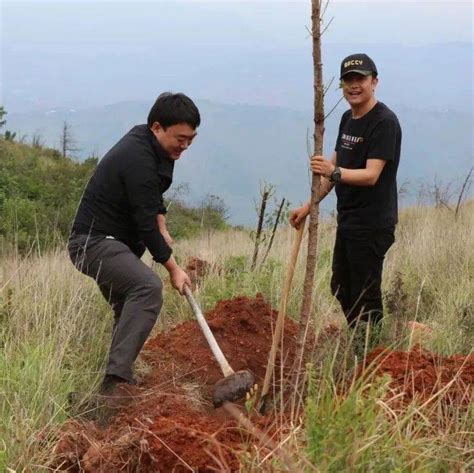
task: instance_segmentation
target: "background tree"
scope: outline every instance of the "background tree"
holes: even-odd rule
[[[229,209],[222,198],[213,194],[207,194],[201,202],[200,208],[201,214],[201,222],[200,224],[201,228],[214,228],[216,229],[223,228],[228,217]]]
[[[6,141],[14,141],[16,137],[16,132],[13,132],[9,130],[5,130],[5,134],[4,132],[3,137]],[[0,106],[0,128],[1,128],[8,122],[4,118],[7,113],[3,106]]]
[[[1,128],[6,124],[6,120],[4,120],[4,117],[7,113],[4,108],[4,106],[0,106],[0,128]]]
[[[4,134],[4,139],[7,141],[14,141],[16,137],[16,132],[12,132],[8,130],[6,130]]]
[[[254,249],[251,266],[251,272],[255,269],[256,265],[261,241],[264,236],[263,233],[264,220],[265,216],[267,203],[270,198],[275,192],[275,187],[271,184],[264,183],[262,188],[260,192],[261,196],[260,206],[258,212],[258,217],[257,226],[256,230],[254,234],[255,236]]]
[[[274,239],[278,226],[286,222],[290,203],[286,198],[277,199],[275,195],[276,193],[276,188],[273,184],[264,182],[260,191],[260,205],[255,204],[255,210],[258,216],[256,229],[250,232],[250,236],[254,243],[254,249],[251,264],[251,271],[255,270],[257,266],[258,257],[261,245],[266,245],[264,255],[259,264],[260,268],[264,265],[272,247]],[[273,210],[271,210],[270,201],[273,196]]]
[[[263,258],[260,264],[261,268],[264,265],[272,247],[275,235],[279,224],[285,222],[285,215],[287,215],[289,210],[289,202],[283,197],[280,203],[274,210],[271,214],[267,216],[267,225],[270,230],[271,227],[270,235],[266,250]]]
[[[76,142],[72,135],[71,126],[67,121],[64,121],[62,130],[60,138],[60,149],[62,157],[65,157],[79,151],[79,148],[76,147]]]
[[[34,133],[31,140],[31,146],[36,149],[39,150],[40,150],[45,146],[42,137],[39,133]]]

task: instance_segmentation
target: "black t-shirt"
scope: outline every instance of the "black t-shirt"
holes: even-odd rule
[[[371,186],[357,186],[340,183],[336,184],[338,220],[338,228],[342,230],[372,229],[393,228],[398,221],[397,188],[396,176],[400,158],[401,138],[401,129],[396,115],[383,103],[378,102],[370,111],[361,118],[353,119],[351,110],[346,111],[342,116],[335,150],[337,154],[337,165],[343,168],[354,169],[364,169],[368,159],[381,159],[387,161],[375,185]]]
[[[138,255],[142,254],[146,245],[156,262],[164,263],[168,260],[172,252],[159,231],[156,219],[157,214],[167,213],[163,203],[163,194],[171,184],[173,175],[174,163],[161,146],[147,125],[138,125],[133,128],[102,158],[87,185],[78,208],[71,232],[82,234],[112,236],[128,245]]]

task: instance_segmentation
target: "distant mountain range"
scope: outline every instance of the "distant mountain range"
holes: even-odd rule
[[[244,48],[238,43],[234,45],[214,43],[205,46],[192,43],[187,45],[185,57],[193,60],[177,60],[174,48],[156,50],[154,43],[130,49],[130,45],[117,44],[117,53],[110,44],[91,45],[80,43],[69,48],[40,43],[23,46],[14,43],[2,50],[2,103],[9,112],[47,111],[57,107],[88,108],[130,100],[150,100],[164,90],[182,91],[194,98],[201,98],[223,103],[279,106],[299,110],[311,110],[313,99],[313,71],[310,41],[293,48],[283,45],[279,49],[269,51],[257,46],[252,49]],[[401,105],[422,110],[454,110],[471,114],[473,107],[472,43],[458,43],[438,44],[414,47],[397,44],[328,44],[323,47],[324,80],[327,85],[335,77],[326,94],[326,105],[330,109],[339,98],[338,77],[340,60],[351,52],[367,52],[376,62],[380,75],[378,95],[395,108]]]
[[[182,156],[175,169],[175,182],[187,182],[191,187],[190,201],[196,201],[208,193],[222,197],[230,208],[231,222],[249,224],[255,221],[254,200],[258,199],[260,185],[263,181],[276,185],[278,195],[287,197],[293,204],[298,204],[309,196],[310,182],[307,163],[308,155],[307,146],[312,147],[312,112],[296,111],[280,107],[221,104],[204,100],[197,102],[203,119],[195,144]],[[446,182],[464,176],[473,161],[473,115],[451,110],[427,111],[392,106],[402,123],[403,137],[402,157],[399,173],[399,184],[408,180],[413,188],[433,181],[435,177]],[[61,109],[23,114],[8,113],[6,128],[26,137],[27,142],[36,134],[49,146],[59,147],[59,138],[63,122],[67,120],[78,149],[77,158],[82,159],[93,154],[101,156],[127,131],[135,124],[144,123],[151,103],[139,102],[125,102],[107,106],[73,110]],[[340,116],[345,107],[342,103],[326,121],[325,152],[330,154],[334,145]],[[327,211],[335,207],[330,198],[323,208]]]
[[[144,122],[153,99],[164,90],[183,91],[197,101],[203,116],[198,138],[176,168],[176,181],[189,182],[192,191],[189,200],[198,200],[208,192],[223,197],[231,209],[232,222],[250,223],[255,220],[253,199],[257,198],[262,180],[276,184],[279,193],[297,204],[309,195],[309,177],[307,167],[307,141],[311,142],[313,95],[312,43],[307,28],[311,21],[310,2],[155,2],[103,2],[29,2],[5,1],[2,12],[8,20],[2,25],[1,104],[8,111],[6,128],[29,136],[40,135],[47,145],[57,148],[64,119],[69,123],[79,149],[78,160],[93,154],[100,156],[134,124]],[[410,180],[414,189],[436,177],[446,182],[465,175],[473,160],[473,88],[471,8],[462,2],[386,2],[330,2],[324,21],[327,28],[323,40],[324,81],[326,85],[325,106],[327,112],[339,101],[338,76],[340,61],[350,53],[367,52],[375,61],[379,70],[378,97],[398,114],[403,128],[403,153],[398,181]],[[329,154],[334,146],[339,119],[347,104],[341,102],[326,122],[325,149]],[[333,209],[334,201],[329,200],[322,208]]]

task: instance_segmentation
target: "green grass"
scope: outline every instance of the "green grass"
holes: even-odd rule
[[[112,314],[93,282],[74,269],[61,247],[52,253],[22,257],[14,253],[2,258],[0,268],[0,470],[38,471],[46,464],[54,436],[49,435],[71,415],[68,403],[69,393],[77,391],[86,399],[100,380],[110,337]],[[348,471],[401,472],[462,471],[460,465],[469,459],[468,452],[472,450],[472,429],[473,411],[457,409],[446,411],[439,405],[421,407],[413,405],[403,412],[394,412],[387,401],[388,387],[384,379],[353,385],[344,395],[337,390],[333,367],[311,377],[310,392],[305,405],[304,426],[299,418],[294,418],[294,428],[284,444],[300,462],[303,471]],[[424,208],[411,209],[403,213],[397,233],[397,241],[386,258],[383,293],[394,302],[386,319],[383,333],[387,343],[398,343],[394,328],[399,320],[419,320],[433,328],[433,336],[425,341],[427,347],[446,355],[470,352],[473,338],[474,248],[472,203],[465,206],[457,222],[448,210]],[[259,291],[276,307],[291,248],[293,230],[283,228],[278,234],[267,263],[251,273],[252,240],[245,231],[215,232],[176,244],[175,253],[183,263],[192,255],[210,261],[212,268],[196,292],[196,297],[206,311],[219,301],[238,295],[254,296]],[[329,290],[334,223],[320,224],[319,258],[314,291],[313,318],[315,332],[327,322],[343,323],[339,308]],[[156,330],[166,329],[192,317],[185,299],[165,283],[165,302]],[[304,240],[288,305],[288,316],[298,319],[304,275],[306,244]],[[255,459],[249,458],[243,471],[261,471],[263,459],[255,451]],[[326,357],[333,366],[349,355],[335,356]],[[278,461],[269,457],[264,465]],[[162,268],[157,269],[167,281]]]
[[[414,403],[402,411],[395,411],[390,404],[394,397],[389,388],[390,377],[386,376],[368,380],[358,381],[347,390],[342,390],[334,382],[333,377],[327,374],[317,378],[310,369],[309,394],[307,398],[305,411],[306,415],[307,451],[310,461],[321,471],[334,473],[343,471],[358,472],[445,472],[460,471],[469,459],[468,450],[459,447],[469,442],[469,429],[472,425],[472,415],[467,410],[448,413],[436,412],[436,407],[420,406]],[[435,422],[443,424],[441,429],[436,428]]]
[[[93,289],[93,282],[79,281],[68,267],[69,263],[62,252],[39,258],[30,257],[26,260],[3,261],[5,270],[0,308],[0,321],[2,328],[0,363],[0,437],[6,445],[6,451],[0,457],[0,471],[5,471],[7,465],[15,468],[31,466],[31,462],[42,457],[46,452],[41,437],[47,428],[63,423],[73,412],[69,411],[68,396],[73,392],[78,392],[77,399],[88,397],[98,381],[100,369],[108,345],[107,334],[111,330],[107,307]]]

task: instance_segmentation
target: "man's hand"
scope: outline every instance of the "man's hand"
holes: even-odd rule
[[[163,214],[158,214],[157,217],[157,222],[159,230],[166,242],[170,248],[172,246],[174,242],[166,227],[166,218]]]
[[[330,178],[332,174],[335,169],[335,166],[331,160],[327,160],[324,156],[316,155],[311,158],[310,164],[312,172],[318,174],[327,178]]]
[[[192,283],[188,275],[181,267],[178,266],[170,272],[170,278],[172,286],[182,295],[184,295],[184,285],[191,287]]]
[[[170,278],[172,286],[182,295],[184,295],[184,286],[187,285],[191,288],[192,283],[188,275],[176,262],[172,254],[169,259],[163,264],[168,271]]]
[[[289,221],[292,226],[297,229],[300,227],[301,223],[303,223],[305,219],[309,213],[309,203],[306,203],[301,207],[291,210],[289,216]]]

